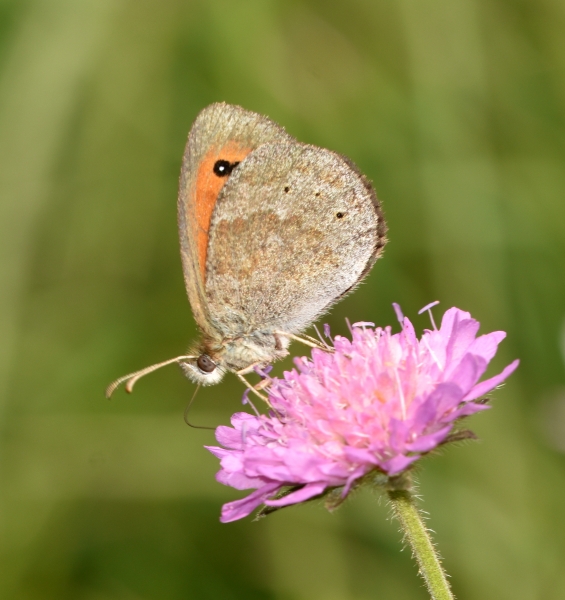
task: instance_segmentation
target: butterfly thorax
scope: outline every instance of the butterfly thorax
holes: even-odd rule
[[[231,338],[216,339],[204,338],[196,348],[194,353],[197,357],[194,361],[180,363],[185,375],[194,382],[204,385],[212,385],[218,383],[226,372],[236,372],[251,369],[255,366],[261,368],[288,355],[288,347],[290,340],[284,336],[269,332],[256,331],[251,334],[243,335]]]

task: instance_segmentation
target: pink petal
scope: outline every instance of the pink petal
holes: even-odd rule
[[[470,354],[466,354],[457,366],[448,377],[449,381],[455,384],[460,388],[462,397],[468,393],[485,371],[488,365],[488,363],[481,357]]]
[[[230,453],[221,458],[221,465],[223,469],[229,472],[234,472],[242,470],[243,465],[242,460],[244,456],[243,452],[230,452]]]
[[[406,438],[409,433],[409,424],[405,421],[392,417],[389,421],[389,437],[388,444],[393,453],[401,452],[403,450]]]
[[[370,451],[365,449],[346,446],[344,450],[345,457],[352,462],[369,464],[369,465],[373,464],[374,465],[378,464],[378,461],[374,454]]]
[[[337,462],[332,462],[329,458],[325,463],[321,464],[318,472],[319,478],[325,480],[332,485],[339,485],[343,483],[348,476],[348,466]]]
[[[233,427],[241,429],[244,423],[258,425],[260,424],[258,417],[245,412],[239,412],[232,415],[231,420]]]
[[[461,315],[457,315],[454,321],[454,326],[447,345],[446,352],[446,370],[449,370],[451,363],[456,365],[468,351],[469,347],[474,341],[480,325],[478,322],[472,319],[458,320]]]
[[[425,424],[430,426],[434,421],[438,422],[441,417],[447,412],[456,408],[462,400],[462,393],[460,388],[457,384],[450,382],[439,384],[422,406],[416,416],[414,420],[427,416]],[[430,418],[430,412],[432,415]]]
[[[417,337],[413,326],[409,319],[405,318],[404,320],[403,333],[407,343],[410,345],[417,346]]]
[[[225,426],[220,426],[216,428],[216,438],[218,442],[227,448],[234,449],[242,449],[243,447],[242,433],[240,430]]]
[[[279,499],[273,500],[265,500],[265,505],[269,506],[280,507],[298,503],[309,499],[322,493],[328,485],[323,482],[316,482],[314,483],[309,483],[302,488]]]
[[[447,339],[452,335],[454,326],[455,323],[461,321],[471,318],[470,313],[461,310],[455,307],[452,307],[446,311],[442,319],[439,331],[441,335]]]
[[[499,385],[511,374],[515,371],[518,366],[520,361],[516,359],[499,374],[478,384],[467,394],[463,400],[465,402],[479,398],[483,396]]]
[[[347,496],[350,491],[351,487],[355,481],[364,475],[368,471],[363,465],[352,472],[348,477],[345,485],[341,494],[343,498]]]
[[[228,448],[235,448],[239,449],[243,447],[243,441],[244,435],[249,431],[254,431],[260,426],[261,422],[256,416],[244,412],[234,413],[231,419],[233,427],[221,426],[217,427],[215,433],[217,441],[224,446]]]
[[[240,472],[229,472],[221,469],[216,475],[216,480],[221,483],[239,490],[250,489],[256,489],[266,483],[263,479],[256,477],[249,477]]]
[[[450,422],[466,416],[469,416],[478,412],[490,409],[491,407],[485,404],[478,404],[473,402],[469,402],[464,404],[451,415]]]
[[[419,456],[407,456],[399,455],[387,461],[382,462],[380,466],[389,476],[393,476],[401,472],[407,468],[411,464],[420,458]]]
[[[222,459],[223,457],[231,455],[232,450],[213,446],[205,446],[203,447],[212,453],[212,454],[218,458]]]
[[[278,483],[265,484],[265,485],[249,495],[242,499],[224,504],[222,508],[221,522],[225,523],[237,520],[247,516],[256,508],[265,502],[268,496],[272,495],[277,489],[282,486]]]
[[[496,331],[478,337],[471,345],[468,350],[469,353],[481,356],[483,358],[489,363],[496,353],[499,343],[506,337],[506,333],[502,331]]]
[[[441,443],[447,436],[452,428],[451,424],[437,431],[434,433],[422,436],[417,439],[413,442],[405,445],[407,451],[414,452],[428,452]]]

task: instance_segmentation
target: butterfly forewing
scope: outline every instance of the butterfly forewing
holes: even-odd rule
[[[210,219],[220,193],[234,169],[249,153],[262,144],[267,142],[292,139],[282,128],[264,116],[235,106],[220,103],[209,106],[199,114],[191,129],[183,158],[179,188],[178,205],[178,221],[182,261],[186,287],[196,322],[206,335],[214,337],[216,333],[210,322],[210,314],[204,285],[206,262],[208,256]]]

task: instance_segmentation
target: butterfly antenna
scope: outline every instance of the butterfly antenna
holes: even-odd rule
[[[186,355],[184,356],[179,356],[160,363],[155,364],[130,374],[121,377],[109,385],[106,389],[105,396],[109,399],[113,393],[122,383],[126,383],[125,388],[128,393],[131,393],[135,384],[139,379],[148,374],[170,364],[179,363],[184,360],[198,358],[193,355]]]
[[[201,386],[198,384],[190,400],[185,409],[184,414],[184,420],[186,424],[192,428],[200,429],[215,430],[215,427],[203,426],[196,425],[192,423],[188,420],[188,414],[198,392]]]

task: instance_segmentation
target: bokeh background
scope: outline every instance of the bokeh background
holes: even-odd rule
[[[259,522],[218,523],[220,506],[239,494],[214,482],[218,461],[202,448],[213,441],[213,432],[188,429],[181,416],[194,388],[174,366],[140,381],[132,397],[120,391],[108,402],[102,390],[116,376],[182,353],[196,333],[183,285],[176,229],[176,186],[183,148],[192,119],[207,103],[224,100],[269,115],[300,139],[348,154],[371,178],[384,205],[390,229],[388,249],[363,286],[325,317],[335,333],[346,333],[345,318],[395,324],[391,303],[397,301],[421,331],[429,322],[416,311],[431,300],[442,300],[437,315],[452,305],[471,311],[486,331],[502,329],[509,333],[491,372],[519,356],[523,364],[496,395],[495,407],[470,421],[482,441],[458,445],[424,462],[418,476],[424,506],[459,599],[565,599],[565,3],[551,0],[0,0],[0,598],[21,600],[250,599],[312,600],[423,599],[427,597],[386,503],[368,490],[358,493],[333,515],[317,504],[286,509]],[[218,425],[240,408],[242,387],[230,376],[221,386],[201,391],[190,417],[199,424]]]

